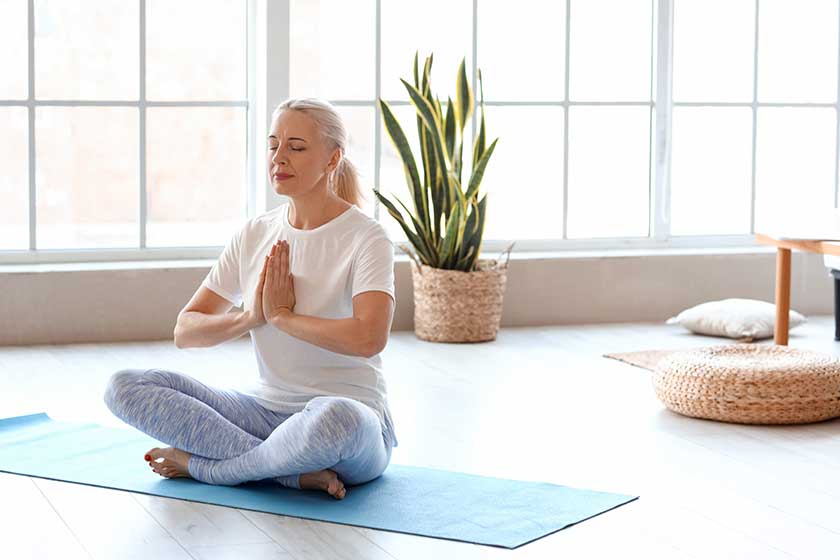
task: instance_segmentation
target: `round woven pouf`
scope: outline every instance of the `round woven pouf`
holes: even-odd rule
[[[720,346],[675,352],[659,361],[654,368],[653,383],[656,395],[670,410],[692,417],[747,424],[796,424],[820,421],[840,416],[840,359],[825,354],[778,345],[750,345]]]

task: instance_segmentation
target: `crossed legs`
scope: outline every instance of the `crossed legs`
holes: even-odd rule
[[[301,476],[330,468],[347,484],[361,484],[380,476],[390,460],[391,447],[385,443],[379,418],[367,405],[350,398],[321,396],[313,398],[302,411],[290,414],[271,411],[261,406],[251,397],[238,392],[210,387],[186,375],[161,369],[141,370],[119,370],[108,381],[104,401],[116,416],[147,434],[191,455],[186,465],[189,475],[197,480],[212,484],[233,485],[252,480],[272,479],[285,486],[301,488]]]

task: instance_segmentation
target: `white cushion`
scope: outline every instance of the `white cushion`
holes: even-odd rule
[[[678,324],[695,333],[739,339],[749,339],[754,340],[772,337],[774,333],[775,315],[775,304],[759,300],[735,298],[704,303],[690,308],[667,320],[667,324]],[[808,321],[805,317],[793,310],[789,312],[789,328],[793,328]]]

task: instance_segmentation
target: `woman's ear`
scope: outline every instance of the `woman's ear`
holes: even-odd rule
[[[341,158],[341,152],[340,148],[336,148],[333,153],[330,159],[329,165],[332,169],[330,170],[334,171],[337,167]]]

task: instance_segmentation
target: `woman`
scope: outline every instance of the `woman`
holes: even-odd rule
[[[234,235],[194,295],[179,315],[173,337],[178,348],[212,346],[250,332],[260,378],[234,391],[210,387],[184,374],[158,369],[117,371],[109,380],[104,400],[115,416],[172,447],[150,449],[144,457],[154,471],[164,477],[189,477],[211,484],[233,485],[252,480],[272,479],[288,487],[324,490],[337,499],[345,498],[345,485],[360,484],[379,477],[388,465],[393,447],[398,445],[390,413],[379,353],[386,345],[394,311],[393,246],[383,227],[356,207],[361,198],[357,173],[346,157],[347,132],[333,105],[316,99],[290,99],[274,111],[268,143],[267,168],[276,193],[288,196],[290,202],[249,221]],[[242,312],[227,312],[234,305],[244,307]]]

